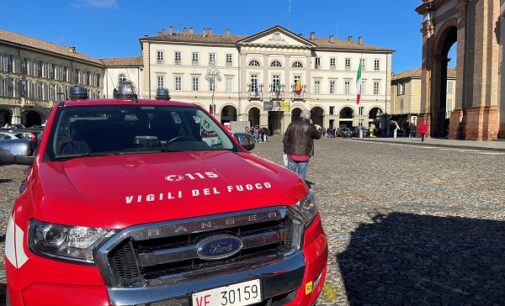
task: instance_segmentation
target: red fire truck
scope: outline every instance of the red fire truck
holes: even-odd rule
[[[321,291],[325,277],[327,262],[327,242],[312,192],[295,173],[251,153],[205,110],[197,105],[163,100],[140,100],[128,90],[119,88],[115,100],[87,100],[83,88],[72,88],[72,99],[55,106],[49,118],[40,145],[34,157],[0,155],[3,162],[30,165],[21,192],[13,207],[6,234],[7,305],[19,306],[96,305],[191,305],[195,306],[278,305],[313,305]]]

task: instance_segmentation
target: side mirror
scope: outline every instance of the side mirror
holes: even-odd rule
[[[255,148],[255,143],[252,135],[248,133],[243,133],[239,132],[241,133],[234,133],[233,135],[246,150],[251,151]]]
[[[32,165],[34,161],[35,157],[34,156],[14,155],[4,150],[0,149],[0,165],[10,164],[27,165]]]

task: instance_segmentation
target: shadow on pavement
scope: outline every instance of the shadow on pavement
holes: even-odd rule
[[[375,304],[384,305],[461,305],[466,304],[483,305],[503,304],[505,297],[505,222],[455,217],[442,217],[401,213],[393,213],[386,215],[376,215],[372,217],[373,224],[362,224],[351,234],[350,243],[345,251],[336,256],[347,293],[348,300],[351,305]]]

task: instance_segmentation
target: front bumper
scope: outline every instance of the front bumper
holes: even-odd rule
[[[203,279],[167,286],[161,286],[146,288],[139,288],[131,289],[127,288],[109,289],[109,294],[111,299],[115,305],[139,305],[157,302],[169,301],[175,305],[186,306],[191,306],[191,294],[197,292],[228,285],[260,278],[263,290],[263,298],[268,299],[276,297],[296,290],[301,284],[304,274],[304,258],[302,253],[297,253],[289,258],[278,262],[274,262],[270,265],[257,268],[250,268],[243,271],[213,276]]]
[[[269,305],[313,305],[320,293],[326,276],[327,254],[327,242],[318,216],[306,230],[304,236],[304,246],[302,250],[279,260],[274,258],[269,265],[254,266],[254,261],[248,265],[244,264],[242,270],[211,275],[206,278],[184,283],[178,283],[169,285],[138,288],[107,288],[96,266],[72,264],[44,258],[32,254],[30,259],[22,268],[18,269],[6,262],[6,268],[8,283],[8,290],[12,306],[44,306],[73,305],[79,306],[100,305],[150,305],[154,306],[171,305],[186,305],[191,306],[191,293],[260,278],[263,290],[262,295]]]

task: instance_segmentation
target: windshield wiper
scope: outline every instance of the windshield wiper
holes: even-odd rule
[[[56,155],[53,160],[65,160],[82,157],[88,157],[101,156],[112,155],[116,155],[116,153],[98,153],[86,152],[84,153],[69,154],[61,155]]]

